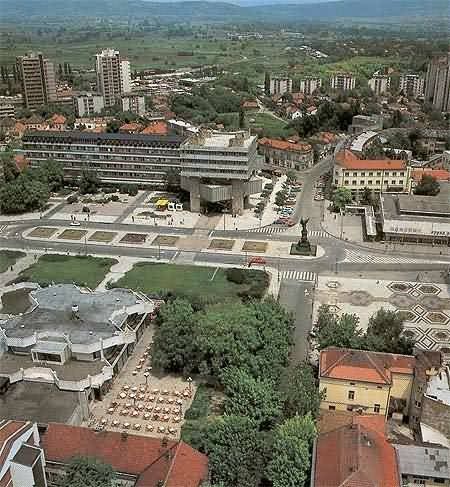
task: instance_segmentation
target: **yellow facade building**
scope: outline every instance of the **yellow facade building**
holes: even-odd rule
[[[414,377],[415,358],[411,356],[346,349],[332,347],[322,351],[320,357],[320,368],[319,373],[320,387],[323,397],[321,404],[321,409],[340,411],[353,411],[368,414],[377,414],[387,416],[389,412],[400,412],[407,415]]]

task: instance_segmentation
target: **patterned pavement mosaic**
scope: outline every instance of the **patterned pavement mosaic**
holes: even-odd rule
[[[352,279],[321,276],[319,279],[315,297],[314,313],[317,314],[317,310],[321,304],[328,304],[337,313],[356,313],[360,318],[361,328],[366,329],[370,316],[382,307],[403,313],[405,320],[405,335],[414,339],[418,347],[427,350],[440,350],[446,354],[450,354],[450,286],[442,284],[418,282],[390,281],[378,281],[366,279]]]

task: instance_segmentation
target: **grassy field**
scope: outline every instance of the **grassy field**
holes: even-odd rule
[[[251,113],[246,116],[246,120],[248,125],[251,129],[262,129],[264,134],[273,137],[283,136],[288,134],[287,126],[286,122],[283,121],[276,118],[269,113],[262,112],[260,113]]]
[[[2,273],[6,271],[10,266],[14,265],[17,261],[18,260],[26,255],[25,253],[19,251],[1,250],[0,251],[0,273]]]
[[[213,267],[144,263],[138,263],[118,281],[114,283],[114,287],[123,287],[141,291],[149,294],[160,293],[161,291],[184,295],[188,297],[199,297],[208,301],[217,301],[227,299],[237,299],[239,292],[248,287],[247,284],[240,285],[227,280],[224,268],[217,270]],[[248,273],[257,273],[261,275],[262,271],[249,270]]]
[[[67,256],[59,254],[42,255],[37,262],[20,273],[20,281],[25,281],[36,282],[42,285],[48,285],[52,283],[73,283],[93,289],[102,281],[112,265],[118,262],[114,259],[104,258],[99,258],[88,256]]]

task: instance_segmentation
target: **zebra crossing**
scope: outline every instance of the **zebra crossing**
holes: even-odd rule
[[[423,263],[425,264],[430,262],[429,260],[404,257],[400,256],[395,256],[375,254],[367,254],[356,250],[346,249],[344,259],[340,262],[349,263],[366,263],[389,264],[402,264],[415,263],[419,264]]]
[[[322,230],[310,230],[312,231],[308,231],[308,237],[313,237],[328,238],[329,236],[330,235],[326,232]]]
[[[280,233],[285,231],[289,228],[280,225],[278,226],[273,226],[269,225],[264,227],[258,228],[254,228],[246,230],[247,232],[258,233],[272,234],[276,233]]]
[[[246,230],[247,232],[256,233],[273,234],[277,233],[286,232],[287,230],[291,230],[296,227],[288,227],[280,225],[269,225],[264,227],[258,228],[254,228]],[[308,232],[308,237],[324,238],[328,238],[329,236],[326,231],[320,230],[312,230]]]
[[[308,281],[315,281],[316,279],[316,273],[309,271],[301,271],[290,270],[286,271],[282,271],[282,278],[285,279],[291,280]]]

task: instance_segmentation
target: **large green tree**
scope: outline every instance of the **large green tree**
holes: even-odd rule
[[[262,429],[269,429],[281,415],[282,407],[280,394],[276,389],[273,381],[265,378],[254,378],[247,372],[241,369],[232,367],[225,370],[221,376],[221,381],[223,385],[226,396],[224,407],[226,414],[246,416],[251,419]]]
[[[414,194],[420,195],[433,196],[437,195],[440,190],[440,185],[438,181],[433,176],[424,174],[422,177],[420,182],[414,189]]]
[[[284,415],[288,418],[298,415],[303,416],[310,412],[314,418],[318,414],[321,398],[319,391],[315,372],[311,365],[306,362],[295,365],[295,367],[286,369],[281,381],[281,392],[283,396],[284,404]]]
[[[58,191],[63,187],[64,183],[64,170],[62,164],[52,159],[47,160],[42,162],[39,167],[33,170],[34,175],[43,183],[47,185],[50,192]]]
[[[339,211],[352,202],[352,194],[350,189],[343,187],[339,188],[337,188],[334,192],[332,202],[333,202],[333,206],[336,211]]]
[[[326,305],[322,305],[319,309],[318,314],[318,318],[314,330],[316,334],[316,338],[319,350],[333,346],[343,348],[361,348],[361,340],[363,335],[362,331],[359,327],[359,318],[354,314],[343,314],[339,316],[331,312],[330,308]]]
[[[60,487],[113,487],[115,484],[114,480],[115,476],[112,467],[94,458],[80,457],[76,457],[71,460],[66,470],[66,474],[62,480]]]
[[[231,415],[221,417],[211,422],[205,433],[205,451],[208,456],[212,482],[222,482],[228,487],[258,487],[263,469],[261,436],[256,425],[251,419],[240,416]]]
[[[191,305],[187,300],[181,299],[176,299],[167,303],[161,307],[157,322],[157,326],[153,341],[153,348],[152,363],[154,367],[168,371],[179,372],[183,370],[194,358],[193,336],[195,328],[194,311]]]
[[[27,173],[22,173],[14,180],[4,185],[0,190],[0,209],[2,213],[10,214],[14,214],[41,209],[45,206],[49,198],[48,186],[38,180],[31,177]]]
[[[98,190],[100,185],[100,181],[95,171],[83,170],[80,178],[79,187],[81,194],[95,194]]]
[[[375,314],[370,317],[366,335],[366,345],[367,349],[376,351],[392,353],[411,354],[413,350],[414,345],[413,341],[403,336],[404,319],[401,313],[391,310],[381,308]]]
[[[272,483],[273,487],[301,487],[306,485],[310,469],[311,457],[310,450],[314,439],[316,435],[315,427],[311,415],[302,417],[298,416],[288,419],[276,428],[274,436],[273,451],[273,457],[267,468],[267,477]]]

